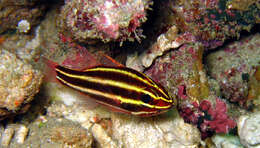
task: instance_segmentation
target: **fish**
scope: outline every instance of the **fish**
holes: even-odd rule
[[[56,73],[56,79],[63,84],[88,96],[93,99],[98,103],[103,105],[116,112],[134,115],[144,117],[154,116],[165,112],[172,108],[176,103],[175,99],[171,97],[164,87],[158,83],[154,81],[143,73],[137,71],[133,69],[121,66],[97,66],[89,68],[82,70],[73,69],[63,66],[59,65],[55,65],[54,69]]]

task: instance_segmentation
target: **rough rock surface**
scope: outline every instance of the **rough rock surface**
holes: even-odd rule
[[[256,70],[256,66],[259,66],[260,56],[260,49],[259,51],[260,43],[260,34],[256,34],[243,39],[239,41],[233,42],[229,44],[215,52],[208,55],[206,59],[206,63],[210,76],[217,80],[221,88],[222,95],[227,99],[228,99],[232,102],[237,102],[241,104],[239,105],[244,105],[248,99],[257,99],[255,98],[248,98],[248,95],[251,88],[253,89],[254,87],[250,81],[257,81],[252,79]]]
[[[0,118],[2,118],[9,114],[20,113],[18,112],[23,112],[27,110],[28,106],[27,104],[32,100],[35,94],[39,91],[40,85],[42,81],[42,75],[38,70],[32,69],[34,68],[30,65],[17,58],[16,55],[9,52],[1,48],[0,53],[0,64],[1,62],[0,71],[0,114]]]
[[[215,135],[211,138],[213,143],[215,144],[216,148],[243,148],[243,144],[242,146],[241,144],[238,137],[236,136],[222,134],[218,134],[216,135]]]
[[[1,0],[0,3],[0,33],[7,31],[8,29],[12,29],[13,30],[17,28],[20,21],[25,20],[31,25],[29,26],[34,26],[38,24],[40,21],[40,17],[44,15],[45,9],[47,7],[40,3],[40,0],[24,0],[20,1],[14,0]]]
[[[148,0],[112,0],[114,1],[108,0],[91,0],[93,1],[85,0],[80,1],[76,0],[67,0],[64,5],[62,9],[60,17],[58,18],[60,22],[59,25],[61,29],[61,33],[70,33],[70,37],[79,41],[91,43],[90,41],[95,39],[101,40],[105,42],[112,41],[117,41],[134,40],[135,38],[140,41],[140,37],[142,37],[142,30],[138,30],[142,23],[146,21],[146,12],[149,6],[152,3]]]
[[[83,128],[78,124],[74,122],[65,119],[59,118],[53,118],[44,116],[40,116],[28,125],[25,126],[28,130],[25,136],[20,133],[18,129],[24,125],[17,124],[17,123],[10,124],[4,129],[4,133],[5,132],[11,129],[13,130],[13,135],[5,146],[3,141],[0,146],[2,148],[1,145],[5,148],[29,148],[27,147],[36,148],[42,147],[47,148],[73,148],[71,147],[80,148],[91,148],[94,142],[93,137],[90,132]],[[25,138],[24,143],[19,143],[19,138]],[[2,142],[7,135],[3,135],[1,140]]]
[[[169,116],[163,115],[159,117],[151,118],[138,118],[125,115],[119,115],[113,114],[112,119],[112,125],[113,137],[119,141],[119,145],[123,147],[133,148],[137,148],[141,146],[144,148],[152,148],[161,147],[168,148],[173,147],[184,148],[195,147],[199,145],[200,139],[200,134],[197,128],[190,124],[184,123],[183,119],[178,116],[174,110],[175,115],[169,115],[173,113],[173,112],[168,113]]]

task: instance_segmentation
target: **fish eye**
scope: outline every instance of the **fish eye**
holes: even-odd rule
[[[152,101],[152,99],[150,95],[146,94],[145,94],[141,96],[141,100],[145,103],[148,103]]]

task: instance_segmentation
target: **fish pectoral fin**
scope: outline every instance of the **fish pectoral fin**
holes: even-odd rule
[[[98,103],[104,106],[108,109],[114,112],[119,113],[129,114],[132,112],[123,109],[117,106],[109,105],[111,104],[105,104],[107,103],[97,101],[97,103]]]

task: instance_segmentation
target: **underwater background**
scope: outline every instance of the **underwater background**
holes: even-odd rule
[[[260,0],[64,0],[0,0],[0,147],[7,148],[111,148],[244,148],[255,148],[260,147],[260,5]]]

